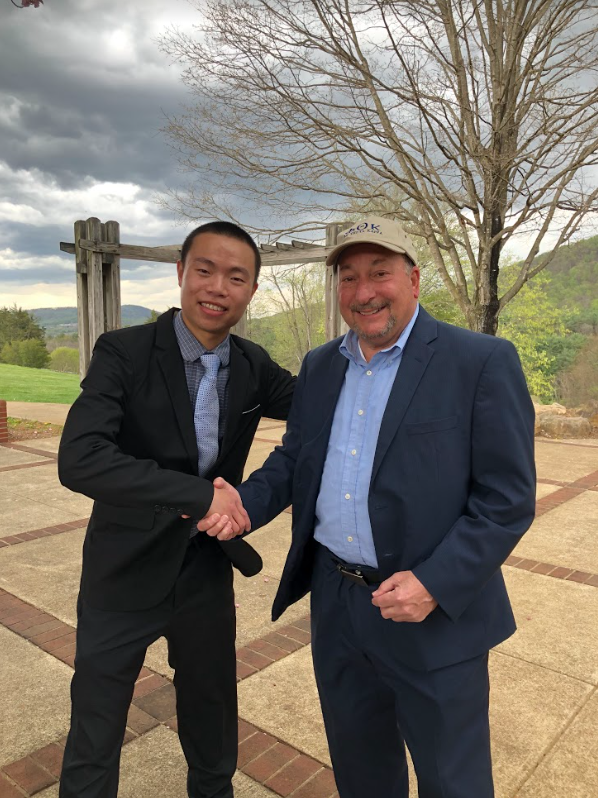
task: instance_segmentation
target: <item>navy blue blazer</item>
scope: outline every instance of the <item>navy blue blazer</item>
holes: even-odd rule
[[[533,520],[535,506],[534,411],[516,350],[510,342],[439,322],[420,308],[383,416],[372,470],[368,507],[381,577],[411,569],[440,605],[421,623],[396,623],[389,620],[389,635],[401,661],[411,667],[427,670],[455,663],[483,653],[512,634],[515,624],[500,567]],[[339,352],[339,338],[310,352],[303,362],[283,442],[239,489],[255,530],[266,524],[293,501],[292,542],[273,609],[273,620],[309,591],[315,543],[313,537],[315,509],[335,407],[349,361]]]

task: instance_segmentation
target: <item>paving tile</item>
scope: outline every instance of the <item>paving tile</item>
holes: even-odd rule
[[[256,670],[260,670],[271,664],[273,660],[263,654],[252,650],[246,647],[243,647],[237,650],[237,659],[243,663],[247,664]]]
[[[51,773],[55,778],[59,778],[61,772],[64,750],[61,746],[54,743],[52,743],[35,752],[31,755],[33,759]]]
[[[598,546],[596,546],[596,530],[598,526],[598,492],[585,492],[536,519],[513,553],[515,556],[534,559],[538,561],[551,563],[574,570],[598,573]]]
[[[131,704],[128,715],[127,724],[128,727],[138,734],[144,734],[151,729],[156,727],[160,721],[150,715],[134,704]]]
[[[322,764],[302,754],[300,754],[266,782],[266,786],[272,789],[280,795],[287,796],[296,790],[301,786],[311,777],[322,769]]]
[[[2,710],[0,714],[0,767],[23,758],[31,752],[38,750],[55,741],[68,731],[70,711],[69,689],[72,672],[67,666],[42,651],[16,634],[0,627],[0,644],[2,676]],[[6,700],[7,696],[18,696],[18,700]]]
[[[0,467],[6,467],[24,464],[45,462],[46,458],[41,456],[19,451],[14,449],[3,446],[0,446]]]
[[[561,481],[572,482],[598,469],[598,449],[589,447],[574,446],[543,441],[537,439],[535,447],[536,464],[538,478],[543,478]]]
[[[293,798],[329,798],[335,795],[336,791],[336,785],[333,772],[329,769],[325,769],[318,772],[315,776],[305,783],[303,787],[293,793]]]
[[[295,749],[279,742],[252,761],[247,764],[242,770],[245,774],[258,781],[264,783],[288,763],[300,755]]]
[[[26,792],[30,794],[36,793],[54,783],[56,779],[40,765],[30,757],[26,757],[22,759],[4,766],[3,770],[16,784]]]
[[[536,489],[536,498],[540,499],[553,493],[559,490],[559,486],[546,484],[542,483],[538,483]]]
[[[149,715],[154,717],[161,721],[165,721],[176,714],[176,695],[174,686],[168,683],[146,695],[135,699],[135,705]]]
[[[76,626],[76,601],[79,588],[81,565],[81,553],[85,530],[80,529],[65,532],[59,535],[46,537],[0,551],[0,586],[33,605],[47,612],[70,626]]]
[[[498,646],[499,651],[593,684],[598,684],[598,596],[595,588],[534,573],[527,573],[512,569],[505,569],[505,578],[518,625],[518,631],[510,638]]]
[[[9,779],[9,778],[0,772],[0,798],[22,798],[26,794],[14,785]]]
[[[137,699],[136,704],[142,697],[146,696],[159,688],[165,686],[166,682],[165,678],[158,674],[152,674],[152,675],[136,683],[134,691],[134,699]]]
[[[495,652],[491,656],[490,664],[491,692],[490,714],[494,771],[497,798],[514,798],[515,789],[535,768],[547,749],[563,732],[593,691],[592,686],[546,668]]]
[[[249,763],[277,744],[277,742],[272,736],[261,731],[247,738],[239,744],[238,757],[238,766],[241,770]]]
[[[537,768],[517,793],[517,798],[554,798],[562,796],[573,798],[595,798],[598,784],[598,736],[596,732],[598,725],[598,693],[595,692],[567,729],[539,764]]]
[[[305,647],[252,676],[238,685],[239,703],[239,713],[244,719],[294,747],[329,765],[330,761],[318,696],[313,673],[310,647]]]
[[[80,518],[82,514],[80,509],[52,505],[29,497],[25,498],[12,492],[8,497],[5,493],[0,498],[0,516],[2,523],[3,537],[10,535],[17,535],[21,532],[52,526]]]

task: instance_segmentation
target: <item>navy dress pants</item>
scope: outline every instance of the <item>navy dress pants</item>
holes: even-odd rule
[[[59,794],[60,798],[115,798],[118,792],[120,753],[135,682],[143,663],[148,646],[163,636],[168,640],[170,665],[175,669],[174,684],[176,691],[179,738],[188,764],[188,793],[191,798],[233,798],[232,780],[237,760],[237,714],[234,595],[231,563],[216,542],[201,533],[189,543],[184,562],[173,590],[159,605],[143,611],[115,612],[96,609],[79,598],[75,671],[71,686],[72,707],[71,726],[66,746]]]
[[[312,649],[316,678],[330,751],[340,798],[408,798],[409,790],[405,743],[410,752],[416,772],[419,798],[494,798],[488,715],[489,690],[487,654],[443,668],[426,672],[413,670],[400,662],[392,639],[395,622],[381,618],[380,610],[370,602],[373,589],[355,583],[340,575],[326,549],[318,547],[312,585]]]

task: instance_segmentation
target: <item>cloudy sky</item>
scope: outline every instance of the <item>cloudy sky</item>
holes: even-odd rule
[[[0,0],[0,307],[14,302],[25,308],[76,305],[74,257],[59,253],[59,241],[73,241],[73,221],[93,216],[120,221],[122,242],[155,245],[181,242],[190,225],[180,226],[172,213],[158,207],[156,196],[184,181],[163,133],[164,115],[177,112],[187,99],[178,69],[160,51],[155,39],[170,26],[187,27],[198,20],[198,11],[186,0],[48,0],[38,8],[16,9],[9,0]],[[123,261],[122,302],[146,305],[160,310],[177,303],[178,292],[173,266],[165,264],[144,265]]]

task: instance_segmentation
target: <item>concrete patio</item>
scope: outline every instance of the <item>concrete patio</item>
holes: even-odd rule
[[[504,568],[519,627],[518,633],[491,654],[493,747],[497,798],[594,798],[598,793],[598,559],[598,441],[550,441],[537,439],[538,513],[535,523]],[[36,794],[42,798],[55,798],[64,737],[68,729],[69,689],[74,652],[75,602],[78,587],[81,545],[92,502],[61,487],[56,472],[57,437],[0,447],[0,673],[3,685],[0,716],[0,798],[14,798]],[[295,605],[275,626],[269,622],[270,609],[290,539],[290,515],[285,513],[251,538],[265,561],[264,573],[250,580],[236,577],[240,722],[239,770],[236,777],[237,797],[292,796],[296,798],[327,798],[336,794],[311,667],[307,600]],[[163,640],[151,648],[138,681],[122,758],[121,795],[125,798],[185,798],[185,764],[177,738],[173,689]],[[248,462],[248,473],[260,465],[285,430],[280,422],[263,419]],[[66,407],[9,403],[8,415],[62,423]],[[411,796],[418,795],[413,778]]]

